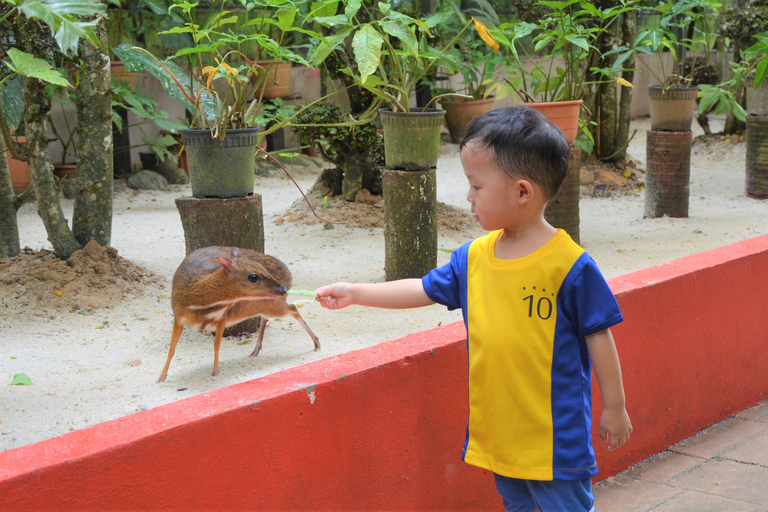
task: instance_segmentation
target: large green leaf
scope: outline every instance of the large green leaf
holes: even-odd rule
[[[78,42],[81,37],[85,37],[91,44],[98,45],[98,39],[93,30],[96,21],[86,22],[80,20],[74,16],[90,16],[105,12],[106,5],[96,0],[24,0],[19,6],[23,14],[30,18],[38,19],[49,25],[56,41],[63,53],[68,54],[76,54]]]
[[[188,101],[183,92],[182,87],[191,95],[189,83],[189,78],[179,66],[172,62],[164,62],[162,65],[151,56],[141,49],[127,44],[122,44],[113,48],[114,53],[120,58],[128,71],[133,72],[147,71],[159,80],[166,94],[179,101],[193,114],[195,105]],[[205,91],[201,93],[201,106],[208,120],[215,119],[216,108],[213,96]],[[193,85],[195,94],[199,91],[201,86],[198,82],[194,81]]]
[[[1,90],[1,97],[3,112],[9,128],[14,129],[18,127],[22,118],[24,108],[23,97],[23,81],[21,76],[17,76],[3,83]]]
[[[20,75],[31,78],[36,78],[55,85],[66,87],[70,86],[69,82],[57,70],[53,69],[47,61],[37,58],[30,54],[21,51],[15,48],[8,49],[8,56],[12,59],[10,63],[6,62],[9,68]]]
[[[365,24],[353,37],[352,46],[362,83],[366,81],[367,77],[373,74],[379,66],[381,59],[381,48],[384,42],[383,37],[369,24]]]
[[[398,39],[409,49],[411,53],[416,53],[418,42],[415,34],[406,23],[398,20],[394,21],[386,20],[382,20],[380,24],[386,33]]]

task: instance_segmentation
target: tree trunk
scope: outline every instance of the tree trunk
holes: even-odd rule
[[[617,99],[616,82],[612,81],[604,81],[599,87],[599,97],[598,101],[599,109],[599,142],[596,155],[600,158],[605,158],[614,154],[616,146],[617,128]],[[614,48],[616,38],[615,29],[611,29],[602,35],[600,44],[601,54],[605,54]],[[601,67],[611,67],[615,61],[615,54],[602,59]]]
[[[67,258],[80,247],[69,227],[63,213],[59,199],[59,191],[54,179],[48,143],[48,129],[46,120],[51,107],[50,100],[46,94],[44,85],[40,80],[24,77],[25,126],[27,141],[28,161],[30,168],[33,189],[38,202],[38,211],[56,255],[63,259]]]
[[[105,21],[101,16],[95,29],[101,43],[98,49],[83,39],[80,43],[79,52],[84,68],[76,99],[78,143],[77,160],[76,194],[73,218],[73,230],[76,240],[83,246],[92,239],[97,241],[103,247],[110,245],[111,233],[113,190],[113,155],[111,115],[112,91]]]
[[[620,97],[618,127],[615,141],[616,153],[612,161],[620,161],[626,159],[626,150],[629,142],[633,91],[631,87],[622,86]],[[624,14],[622,26],[622,40],[620,44],[628,43],[632,48],[635,44],[637,31],[636,14],[632,12]],[[633,56],[625,62],[624,67],[630,70],[622,72],[622,78],[631,84],[634,78],[635,57]]]
[[[12,187],[10,174],[6,154],[6,147],[4,138],[0,135],[0,260],[18,255],[20,251],[20,246],[16,213],[15,204],[14,206],[15,195]]]

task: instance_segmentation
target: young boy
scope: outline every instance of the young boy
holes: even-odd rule
[[[410,308],[439,303],[453,309],[461,307],[468,335],[469,367],[469,422],[462,458],[468,463],[494,472],[498,491],[507,510],[530,512],[590,511],[595,509],[590,478],[598,473],[591,441],[591,365],[594,369],[605,405],[600,424],[600,437],[614,449],[622,447],[633,431],[626,410],[619,360],[609,328],[623,320],[618,304],[593,260],[564,231],[553,228],[544,218],[545,205],[555,194],[566,175],[570,149],[562,133],[535,110],[525,107],[498,108],[473,120],[459,148],[464,172],[469,182],[468,202],[482,228],[491,232],[454,251],[450,263],[420,278],[373,284],[336,283],[316,289],[318,300],[325,308],[338,309],[354,304],[386,308]]]

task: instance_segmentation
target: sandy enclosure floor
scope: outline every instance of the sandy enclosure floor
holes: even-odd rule
[[[165,383],[155,384],[164,363],[171,338],[170,279],[184,256],[183,234],[174,199],[191,193],[188,187],[176,187],[167,193],[122,191],[115,196],[112,244],[122,257],[155,273],[165,288],[147,287],[145,295],[108,309],[97,309],[86,315],[60,310],[29,311],[20,309],[0,295],[0,450],[21,446],[118,417],[334,355],[361,348],[461,319],[460,312],[449,312],[439,305],[405,312],[354,307],[332,313],[310,303],[300,311],[321,341],[322,350],[314,353],[312,342],[299,324],[290,318],[270,321],[260,356],[250,359],[254,337],[225,338],[221,350],[221,371],[217,378],[210,377],[213,359],[212,336],[185,329]],[[598,199],[581,199],[581,242],[609,278],[729,243],[768,233],[768,202],[749,199],[744,194],[745,144],[716,143],[693,146],[689,219],[643,219],[643,192]],[[277,174],[257,180],[256,191],[263,195],[267,252],[283,260],[293,271],[295,288],[312,289],[335,280],[376,282],[384,280],[384,246],[382,229],[344,228],[275,221],[300,195],[290,182]],[[466,185],[455,145],[444,144],[438,166],[438,200],[467,210]],[[26,204],[19,212],[21,244],[36,250],[50,247],[34,204]],[[630,146],[630,154],[644,166],[647,118],[633,123],[638,132]],[[453,249],[483,232],[478,229],[471,233],[441,232],[438,247]],[[305,191],[312,185],[320,172],[318,168],[295,168],[295,176]],[[17,372],[27,373],[33,386],[7,386]],[[451,255],[439,251],[438,264],[446,263]],[[64,201],[65,214],[71,219],[72,201]]]

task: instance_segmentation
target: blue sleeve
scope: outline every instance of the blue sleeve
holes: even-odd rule
[[[466,270],[467,254],[469,242],[452,253],[450,262],[443,266],[432,270],[422,278],[422,283],[425,291],[431,300],[435,302],[446,306],[450,311],[461,307],[463,291],[466,291]]]
[[[623,321],[623,317],[614,295],[593,259],[585,252],[576,262],[566,278],[566,283],[564,301],[565,314],[569,317],[581,337],[585,337],[599,332]]]

